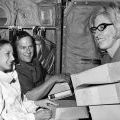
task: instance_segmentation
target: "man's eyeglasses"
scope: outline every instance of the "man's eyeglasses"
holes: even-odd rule
[[[101,24],[96,27],[91,27],[90,30],[92,33],[95,33],[96,30],[103,31],[105,31],[103,30],[107,28],[107,26],[113,25],[113,23],[103,23]]]

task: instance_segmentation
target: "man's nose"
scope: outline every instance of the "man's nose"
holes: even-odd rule
[[[30,53],[31,51],[29,47],[26,49],[27,53]]]

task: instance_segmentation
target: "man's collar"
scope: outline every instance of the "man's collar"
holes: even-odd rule
[[[23,61],[21,61],[15,66],[19,66],[17,67],[21,66],[21,67],[29,70],[33,70],[34,68],[34,60],[32,63],[28,63]]]

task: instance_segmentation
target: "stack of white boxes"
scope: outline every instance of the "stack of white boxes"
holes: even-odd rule
[[[77,105],[78,106],[89,106],[92,119],[93,120],[120,120],[120,104],[119,106],[120,100],[120,62],[116,62],[114,63],[110,63],[99,66],[95,68],[93,68],[81,73],[71,75],[73,85],[76,99]]]

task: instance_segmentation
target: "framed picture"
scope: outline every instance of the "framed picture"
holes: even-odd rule
[[[55,14],[56,16],[55,11],[55,6],[53,5],[48,5],[42,4],[44,5],[39,5],[38,8],[38,14],[41,26],[46,26],[44,27],[49,26],[55,26],[55,21],[56,17]]]

